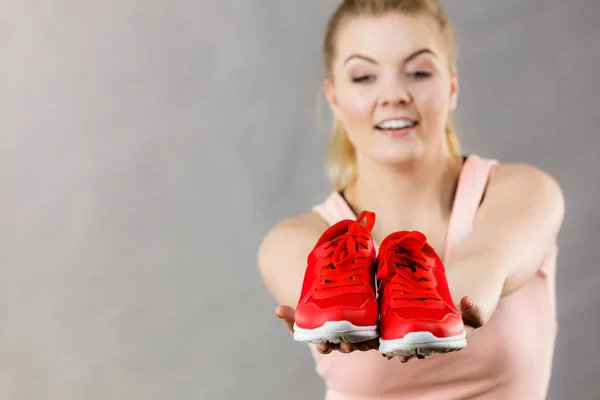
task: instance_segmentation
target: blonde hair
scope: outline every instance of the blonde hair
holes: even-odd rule
[[[344,0],[333,13],[328,22],[323,47],[323,57],[329,78],[333,77],[332,66],[335,55],[335,43],[340,26],[347,18],[365,15],[373,16],[385,14],[391,12],[397,12],[409,15],[424,14],[433,17],[437,23],[441,34],[449,51],[450,65],[454,65],[455,60],[455,49],[453,31],[446,12],[437,0]],[[349,139],[344,125],[339,121],[335,121],[327,155],[327,168],[330,181],[335,190],[342,191],[356,178],[357,171],[356,162],[356,151]],[[448,121],[445,127],[445,133],[450,150],[453,155],[461,155],[460,143],[451,121]]]

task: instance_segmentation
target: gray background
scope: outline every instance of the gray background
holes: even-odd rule
[[[323,103],[321,120],[315,119],[321,74],[320,45],[326,19],[338,1],[245,1],[140,0],[68,1],[0,0],[0,399],[319,399],[324,392],[306,348],[293,343],[272,312],[274,303],[262,285],[256,267],[256,248],[266,231],[284,217],[302,213],[329,194],[323,166],[329,116]],[[461,97],[458,116],[465,150],[507,161],[527,161],[552,173],[564,187],[568,214],[560,240],[558,282],[559,334],[549,399],[600,399],[600,359],[595,352],[600,327],[598,257],[598,182],[600,130],[600,2],[596,0],[457,0],[446,2],[457,27],[460,46]]]

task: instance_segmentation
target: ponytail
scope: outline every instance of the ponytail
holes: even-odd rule
[[[335,120],[332,134],[330,140],[327,158],[327,170],[330,182],[336,191],[343,191],[356,177],[356,154],[354,146],[350,141],[343,123]]]
[[[461,149],[460,142],[454,128],[452,121],[448,120],[445,127],[445,131],[446,137],[450,151],[453,156],[457,156],[461,155]]]

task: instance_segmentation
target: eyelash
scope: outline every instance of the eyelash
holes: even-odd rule
[[[416,79],[423,79],[431,77],[432,75],[431,73],[422,71],[416,71],[418,72],[408,73],[407,75]],[[352,78],[352,82],[355,83],[366,83],[374,79],[374,75],[367,75],[363,76]]]
[[[357,78],[352,78],[352,82],[357,83],[365,83],[368,81],[373,79],[374,78],[373,75],[364,75],[366,76],[355,77]]]
[[[421,79],[431,77],[432,74],[428,72],[420,71],[416,71],[418,72],[411,73],[407,75],[412,76],[418,79]]]

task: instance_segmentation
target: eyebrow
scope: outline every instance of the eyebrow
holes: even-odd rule
[[[410,61],[411,60],[422,54],[429,54],[435,57],[436,55],[434,52],[427,48],[423,48],[423,49],[418,50],[407,57],[405,58],[404,62]],[[347,63],[352,59],[357,58],[374,64],[378,63],[372,58],[363,55],[357,54],[353,54],[346,58],[346,59],[343,64],[345,65]]]

